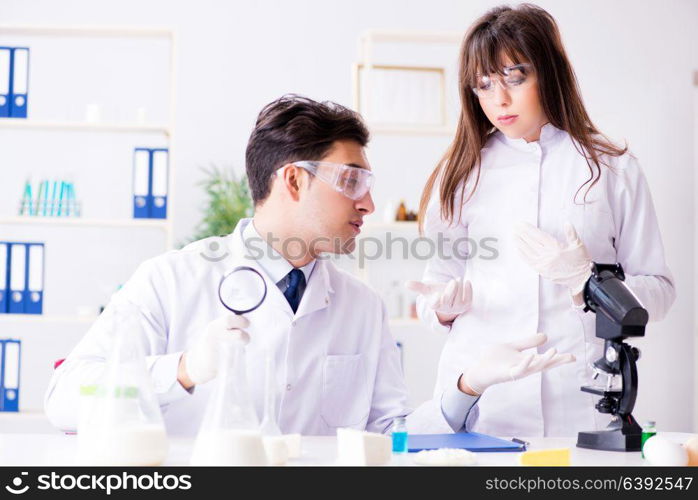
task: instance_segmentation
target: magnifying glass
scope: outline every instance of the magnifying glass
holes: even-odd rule
[[[238,266],[222,278],[218,290],[219,300],[225,308],[237,315],[241,315],[255,310],[264,302],[267,292],[267,288],[266,283],[263,277],[256,269],[246,266]]]

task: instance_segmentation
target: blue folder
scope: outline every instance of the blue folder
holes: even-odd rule
[[[151,163],[151,153],[149,149],[143,148],[136,148],[134,151],[133,163],[134,161],[133,174],[133,205],[134,209],[133,214],[133,218],[149,218],[150,214],[151,198],[151,172],[152,168]]]
[[[9,282],[9,266],[10,244],[6,242],[0,242],[0,313],[8,313]]]
[[[26,267],[26,245],[23,243],[9,243],[9,250],[10,254],[9,261],[9,284],[8,313],[13,314],[23,314],[25,301],[27,272]]]
[[[408,444],[409,452],[416,452],[424,450],[432,450],[442,448],[451,448],[464,449],[474,452],[497,452],[501,451],[520,452],[525,451],[525,444],[518,443],[487,435],[474,432],[466,433],[409,435],[408,440]]]
[[[19,118],[27,118],[28,100],[29,68],[29,48],[25,47],[14,47],[12,55],[12,75],[11,92],[10,117]]]
[[[2,339],[0,342],[0,411],[7,412],[11,411],[15,412],[19,411],[20,379],[21,355],[21,341],[14,339]]]
[[[8,47],[0,47],[0,117],[9,117],[10,113],[12,97],[11,87],[12,83],[12,48]]]
[[[167,215],[168,168],[168,149],[151,149],[151,166],[150,170],[151,174],[150,191],[150,218],[166,219]]]
[[[44,271],[44,243],[26,243],[26,285],[24,301],[24,314],[42,314],[43,309]]]

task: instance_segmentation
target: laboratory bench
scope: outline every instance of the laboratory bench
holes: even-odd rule
[[[0,466],[65,466],[78,465],[76,458],[77,450],[77,437],[56,432],[26,432],[8,433],[3,429],[0,434]],[[537,450],[555,448],[571,448],[571,464],[581,466],[637,466],[646,465],[639,452],[612,452],[583,449],[575,447],[576,438],[537,438],[521,438],[530,443],[529,450]],[[337,456],[336,438],[332,436],[303,436],[302,441],[302,458],[289,460],[289,465],[335,465]],[[168,457],[164,465],[178,466],[188,464],[194,441],[194,438],[170,437]],[[494,453],[477,453],[477,465],[496,466],[511,466],[518,465],[519,452],[496,452]],[[673,441],[684,443],[692,434],[664,432],[660,434]],[[413,465],[413,453],[406,456],[393,455],[393,465]]]

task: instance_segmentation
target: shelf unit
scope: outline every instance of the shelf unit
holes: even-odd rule
[[[66,26],[32,25],[0,25],[0,35],[4,38],[34,38],[38,37],[59,38],[106,38],[143,40],[145,44],[150,40],[164,40],[168,43],[167,114],[166,123],[130,122],[49,121],[32,119],[0,118],[0,129],[26,131],[47,130],[62,133],[75,133],[96,132],[108,134],[131,133],[149,133],[165,135],[169,152],[168,165],[168,219],[118,219],[71,217],[0,216],[0,226],[20,226],[36,228],[57,227],[67,230],[95,230],[133,228],[149,229],[163,233],[163,251],[173,248],[173,227],[172,216],[175,197],[176,165],[176,147],[174,127],[176,115],[177,36],[173,29],[156,27],[72,25]],[[64,314],[32,315],[0,314],[0,322],[41,323],[88,323],[94,321],[97,316]],[[49,279],[50,268],[44,279]],[[129,170],[125,170],[125,175],[131,175]]]
[[[370,102],[371,88],[370,89],[371,73],[381,66],[374,62],[374,46],[378,43],[392,43],[460,44],[464,34],[460,32],[445,32],[398,30],[379,30],[371,29],[362,33],[359,38],[359,63],[353,67],[352,73],[353,83],[353,106],[355,110],[360,111],[359,73],[359,67],[363,67],[365,72],[367,85],[362,89],[366,102]],[[451,125],[417,126],[410,126],[371,124],[369,108],[366,116],[370,131],[375,133],[414,136],[425,135],[446,135],[450,136],[455,134],[455,127]],[[445,104],[445,89],[443,89],[444,95],[444,106]]]
[[[404,65],[382,61],[376,64],[374,54],[375,45],[381,43],[460,44],[463,36],[463,32],[437,32],[390,30],[368,30],[359,37],[359,62],[352,67],[353,109],[361,112],[361,103],[368,103],[368,113],[365,117],[368,127],[372,134],[404,137],[407,142],[419,137],[450,136],[455,135],[455,125],[448,122],[447,113],[443,112],[444,119],[442,123],[431,125],[414,125],[406,123],[382,124],[372,119],[370,107],[373,81],[371,71],[379,70],[383,67],[399,68]],[[435,381],[435,370],[425,371],[422,366],[437,366],[441,350],[446,337],[433,334],[420,320],[409,317],[393,317],[388,322],[395,339],[402,344],[403,371],[407,385],[413,397],[417,397],[416,404],[430,397]],[[358,239],[382,236],[391,233],[400,238],[405,238],[411,242],[419,237],[418,221],[394,221],[384,222],[377,218],[376,222],[367,221]],[[365,282],[369,284],[376,281],[375,270],[369,270],[369,266],[356,268],[356,274]],[[444,106],[447,102],[445,87],[441,86]],[[399,280],[410,279],[406,276],[399,275]],[[421,69],[411,65],[405,69]],[[424,67],[436,67],[432,62]]]

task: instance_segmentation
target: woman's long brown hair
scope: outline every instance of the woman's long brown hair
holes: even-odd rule
[[[627,152],[627,147],[620,148],[599,132],[589,118],[583,103],[575,74],[565,52],[557,25],[553,17],[542,8],[529,4],[521,4],[515,8],[500,6],[489,11],[474,23],[464,37],[460,53],[459,90],[462,107],[454,140],[428,179],[421,198],[419,212],[420,230],[423,226],[424,216],[436,183],[439,189],[441,217],[453,223],[457,212],[455,203],[458,190],[463,203],[470,199],[478,185],[480,173],[481,150],[495,129],[482,110],[477,97],[471,90],[478,74],[501,73],[506,56],[516,64],[527,62],[532,64],[536,73],[540,100],[548,121],[558,129],[566,131],[572,138],[576,148],[585,158],[590,171],[590,177],[577,191],[588,185],[585,195],[597,182],[601,173],[601,165],[608,166],[602,155],[619,156]],[[466,196],[466,182],[475,174],[474,186]]]

